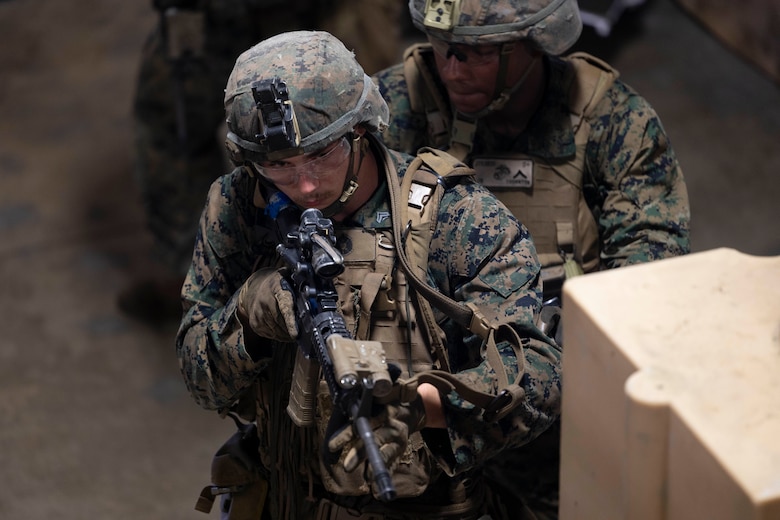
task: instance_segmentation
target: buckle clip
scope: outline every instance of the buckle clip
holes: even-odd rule
[[[483,419],[487,422],[493,422],[498,413],[512,402],[512,395],[508,390],[504,389],[499,393],[483,411]]]

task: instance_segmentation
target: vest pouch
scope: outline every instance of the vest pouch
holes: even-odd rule
[[[532,179],[532,185],[515,189],[510,189],[492,182],[487,177],[482,180],[483,184],[491,190],[530,232],[541,260],[549,255],[557,255],[560,262],[560,248],[556,226],[556,222],[570,222],[575,225],[578,220],[579,201],[581,194],[581,172],[569,171],[562,165],[557,167],[537,158],[532,159],[518,155],[514,160],[519,162],[522,157],[529,163],[527,176]]]
[[[216,497],[220,496],[220,519],[225,520],[258,520],[262,516],[268,489],[268,482],[262,477],[260,459],[258,451],[259,442],[256,427],[253,423],[244,424],[231,414],[239,430],[230,437],[219,449],[212,460],[211,471],[212,485],[204,487],[194,509],[209,514]]]
[[[363,318],[362,314],[370,310],[362,308],[364,304],[361,294],[363,285],[369,279],[374,280],[373,273],[377,272],[377,264],[378,260],[377,245],[379,238],[376,231],[359,228],[339,228],[337,232],[337,246],[344,258],[345,271],[333,280],[335,288],[338,293],[340,305],[339,310],[343,317],[350,333],[357,338],[365,339],[358,331],[358,327],[369,327],[370,323],[360,323]],[[381,288],[376,287],[374,292],[379,293]],[[391,280],[386,280],[385,285]],[[388,267],[387,273],[391,272]]]
[[[423,439],[418,431],[410,436],[406,450],[396,462],[394,467],[389,468],[398,498],[408,498],[418,496],[425,492],[431,477],[431,471],[435,464],[425,448]],[[370,483],[363,477],[367,476],[362,466],[349,473],[343,469],[343,458],[353,445],[349,443],[342,451],[339,462],[330,467],[325,467],[320,457],[322,483],[328,492],[343,496],[359,496],[371,493],[375,499],[380,500],[378,496],[374,495]],[[325,432],[333,409],[333,405],[325,382],[321,381],[318,393],[318,406],[317,423],[321,446],[324,441]]]
[[[259,479],[247,485],[242,491],[234,493],[226,493],[221,495],[220,512],[220,520],[257,520],[262,516],[269,483],[263,479]]]
[[[418,324],[417,311],[414,304],[408,301],[410,294],[404,273],[395,269],[395,247],[389,231],[357,229],[339,229],[339,242],[347,269],[333,281],[341,303],[340,310],[354,339],[380,341],[383,345],[388,362],[396,363],[405,371],[409,368],[413,372],[431,369],[432,363],[426,341]]]
[[[566,161],[555,163],[521,154],[502,155],[475,158],[475,165],[482,164],[477,176],[478,180],[492,191],[496,196],[531,233],[542,268],[541,277],[545,300],[560,295],[563,283],[572,271],[571,264],[579,264],[577,271],[589,272],[597,269],[599,264],[598,228],[594,218],[582,196],[582,170],[577,165],[584,161],[584,145],[578,145],[574,164]],[[525,185],[507,183],[516,177],[527,181]]]

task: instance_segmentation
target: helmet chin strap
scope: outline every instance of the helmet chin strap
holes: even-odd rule
[[[363,142],[360,134],[352,134],[351,145],[351,155],[342,193],[336,201],[327,207],[321,210],[324,217],[328,218],[340,212],[359,187],[358,176],[364,157]],[[357,162],[357,167],[354,166]]]
[[[510,87],[505,86],[508,64],[508,56],[514,49],[514,43],[504,43],[501,48],[499,66],[497,74],[493,101],[483,109],[473,113],[467,113],[456,110],[453,116],[452,127],[448,152],[461,160],[465,160],[473,147],[473,141],[476,130],[478,119],[503,108],[511,97],[526,81],[533,70],[538,60],[538,56],[534,57],[528,65],[520,78]]]
[[[509,56],[515,48],[515,43],[503,43],[501,47],[501,51],[496,78],[496,84],[492,100],[488,106],[476,112],[463,112],[456,110],[452,118],[452,129],[450,133],[450,143],[447,151],[462,161],[465,160],[474,145],[474,136],[477,130],[477,120],[491,113],[502,109],[517,90],[525,83],[539,58],[535,56],[528,65],[520,78],[510,87],[505,87],[507,69],[509,68]]]
[[[501,48],[499,67],[497,74],[493,101],[486,107],[475,113],[463,113],[468,117],[474,119],[479,119],[491,113],[502,109],[511,97],[527,80],[530,74],[533,70],[539,58],[535,56],[526,68],[522,75],[515,84],[510,87],[505,86],[506,77],[508,68],[508,56],[514,49],[514,43],[503,43]]]

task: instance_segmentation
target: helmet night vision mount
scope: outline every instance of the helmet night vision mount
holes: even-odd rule
[[[255,136],[257,142],[271,153],[293,148],[298,148],[301,140],[297,120],[289,95],[286,83],[277,76],[273,78],[258,81],[253,84],[251,90],[256,106],[261,132]]]

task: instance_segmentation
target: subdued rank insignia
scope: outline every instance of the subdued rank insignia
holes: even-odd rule
[[[474,169],[476,173],[475,177],[480,184],[489,188],[531,188],[533,185],[533,161],[528,159],[495,158],[487,157],[474,158]]]

